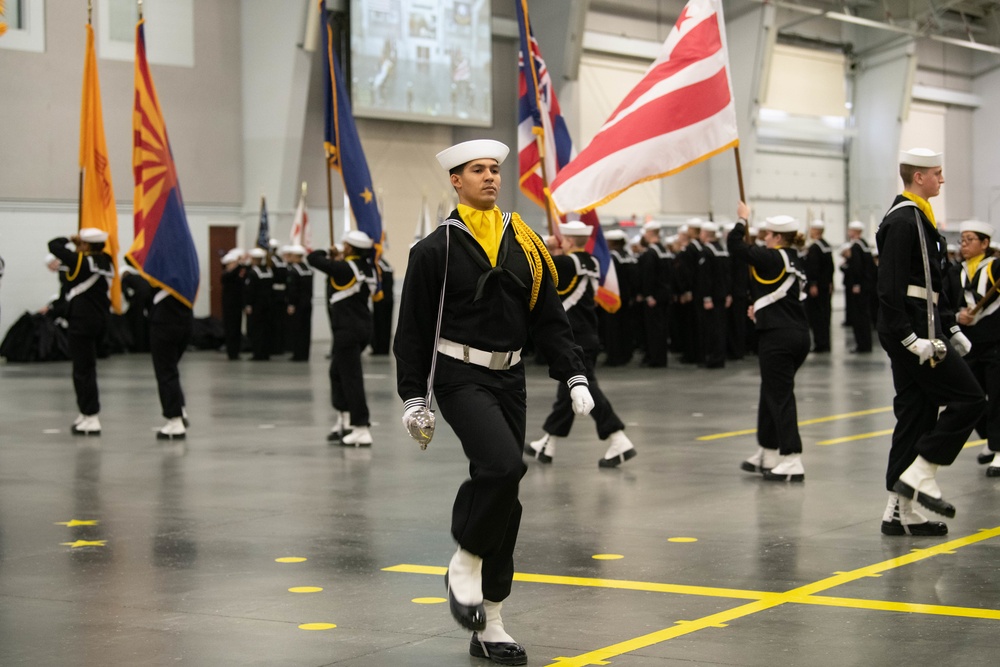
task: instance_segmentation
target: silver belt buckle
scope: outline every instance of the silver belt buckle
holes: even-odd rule
[[[469,353],[470,349],[469,345],[462,345],[463,353],[463,359],[464,363],[469,364],[470,362],[470,358]]]
[[[511,352],[495,352],[491,352],[491,356],[488,368],[491,370],[508,370],[510,366],[510,360]]]

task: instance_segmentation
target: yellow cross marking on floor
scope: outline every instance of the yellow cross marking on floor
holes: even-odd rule
[[[855,417],[877,414],[892,411],[892,407],[890,406],[834,415],[799,421],[798,426],[805,426],[839,420],[848,419]],[[731,437],[756,433],[755,428],[701,436],[695,439],[698,441],[708,441]]]
[[[751,600],[751,602],[698,619],[675,622],[673,626],[576,656],[561,656],[553,659],[553,664],[563,667],[582,667],[608,664],[609,659],[708,628],[724,628],[731,621],[786,604],[799,604],[994,620],[1000,621],[1000,610],[822,596],[818,593],[869,577],[878,577],[884,572],[942,555],[954,554],[958,549],[1000,536],[1000,526],[923,549],[916,549],[905,555],[853,570],[836,572],[831,576],[785,592],[771,592],[607,579],[521,573],[515,573],[514,581],[657,592]],[[382,569],[383,571],[444,576],[446,567],[402,564]]]
[[[86,526],[96,526],[99,522],[96,520],[78,520],[74,519],[66,522],[55,522],[55,525],[60,525],[69,527]]]
[[[72,548],[89,547],[93,546],[98,547],[102,547],[106,545],[107,541],[105,540],[95,540],[91,541],[85,540],[77,540],[74,542],[59,543],[64,546],[68,546]]]

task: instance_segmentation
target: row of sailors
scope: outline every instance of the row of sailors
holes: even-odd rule
[[[677,234],[661,240],[659,223],[647,221],[641,234],[630,241],[623,230],[612,230],[605,233],[617,274],[622,306],[615,314],[602,313],[602,340],[608,366],[623,365],[630,361],[636,349],[645,350],[642,366],[666,367],[668,350],[680,354],[680,362],[698,364],[707,368],[723,368],[727,359],[739,359],[756,346],[756,335],[747,317],[749,268],[729,257],[716,223],[695,218],[680,228]],[[818,220],[811,223],[808,241],[798,248],[807,276],[805,305],[815,352],[829,352],[832,303],[835,267],[834,250],[823,236],[825,224]],[[854,327],[858,352],[870,352],[873,315],[869,306],[874,295],[875,265],[872,252],[863,237],[864,223],[852,222],[848,228],[848,240],[840,249],[847,304],[846,320]],[[752,227],[748,233],[756,245],[761,246],[763,233]]]

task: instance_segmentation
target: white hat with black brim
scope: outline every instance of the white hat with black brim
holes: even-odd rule
[[[509,153],[510,148],[501,142],[489,139],[481,139],[463,142],[450,147],[440,152],[436,156],[439,163],[447,171],[476,159],[494,159],[501,165]]]

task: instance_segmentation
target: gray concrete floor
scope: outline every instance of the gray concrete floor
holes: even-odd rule
[[[483,665],[467,653],[468,637],[448,616],[442,574],[454,547],[448,529],[453,494],[468,472],[453,433],[444,425],[424,453],[402,431],[391,360],[366,357],[365,370],[376,445],[370,450],[341,449],[324,442],[332,420],[323,345],[316,345],[310,363],[229,361],[219,352],[190,352],[181,365],[192,425],[186,442],[162,444],[153,438],[161,423],[151,364],[146,356],[122,356],[99,361],[103,435],[81,439],[68,433],[75,409],[68,364],[0,365],[0,665]],[[504,613],[507,629],[527,648],[530,665],[656,667],[683,665],[993,665],[1000,623],[1000,481],[987,479],[971,445],[938,480],[959,511],[945,538],[888,538],[879,534],[892,393],[885,354],[849,355],[839,329],[833,355],[811,356],[798,374],[798,405],[804,438],[805,484],[767,484],[737,467],[753,451],[758,372],[752,357],[716,372],[688,367],[599,369],[600,382],[624,421],[640,455],[617,470],[595,465],[605,448],[584,418],[548,467],[531,460],[520,491],[525,510],[516,557],[517,577]],[[556,388],[541,367],[528,367],[529,435],[536,438]],[[300,629],[311,622],[337,626],[320,631]]]

